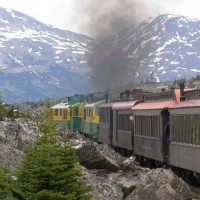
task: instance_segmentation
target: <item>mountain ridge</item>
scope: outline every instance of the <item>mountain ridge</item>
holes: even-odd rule
[[[72,95],[76,93],[88,93],[95,90],[103,89],[111,89],[133,87],[141,82],[148,81],[160,82],[174,80],[183,77],[189,77],[194,76],[200,72],[200,21],[186,17],[168,14],[160,15],[158,17],[148,19],[139,24],[133,25],[114,35],[102,41],[97,41],[87,36],[69,31],[65,30],[61,30],[52,26],[40,22],[35,19],[17,11],[0,8],[0,77],[1,79],[0,90],[5,101],[11,103],[17,103],[27,101],[34,101],[42,99],[54,98],[58,98]]]
[[[1,61],[0,72],[1,80],[0,89],[8,102],[16,102],[11,99],[18,101],[35,100],[42,98],[48,98],[66,95],[71,95],[76,92],[87,92],[90,88],[87,84],[82,73],[87,75],[88,71],[87,66],[83,68],[86,64],[89,56],[93,53],[93,48],[97,49],[100,48],[98,42],[87,36],[71,32],[58,29],[40,22],[31,17],[25,15],[21,13],[12,10],[8,12],[4,9],[0,8],[0,14],[1,18],[0,23],[1,26],[0,31],[0,63]],[[72,82],[75,86],[78,80],[82,80],[84,86],[79,89],[71,87]],[[66,79],[70,80],[73,75],[74,80],[68,81],[64,79],[63,75],[64,73]],[[40,92],[40,88],[47,88]],[[32,95],[33,91],[35,91],[36,95]],[[26,86],[25,91],[22,86]],[[21,80],[18,85],[17,81]],[[30,86],[31,91],[28,90]],[[48,91],[51,94],[47,94]],[[25,94],[28,97],[24,97]],[[57,74],[55,77],[54,73]]]
[[[120,37],[117,35],[115,35],[113,41],[109,43],[115,44],[115,48],[118,44],[122,50],[127,52],[127,56],[131,61],[127,61],[127,65],[135,66],[139,66],[140,70],[141,71],[136,73],[140,74],[143,70],[148,71],[149,75],[154,71],[157,81],[166,81],[186,76],[186,75],[195,76],[195,74],[200,72],[199,59],[200,54],[200,49],[198,44],[200,43],[200,21],[196,19],[192,19],[187,17],[169,14],[163,14],[154,19],[150,19],[145,21],[138,26],[136,32],[129,36],[125,41],[121,41]],[[144,77],[148,78],[147,74],[143,73]],[[191,56],[193,54],[197,54],[192,59]],[[172,78],[168,77],[172,75]]]

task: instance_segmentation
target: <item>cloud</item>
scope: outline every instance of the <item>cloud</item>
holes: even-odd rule
[[[59,28],[70,30],[76,32],[85,34],[97,38],[102,38],[107,35],[111,35],[119,31],[125,27],[132,24],[140,22],[150,17],[155,17],[160,14],[167,13],[178,14],[200,19],[200,14],[199,10],[200,0],[102,0],[33,0],[7,0],[5,1],[1,1],[0,6],[5,7],[12,8],[19,11],[31,16],[45,23],[51,24]]]
[[[109,0],[105,1],[99,0],[73,0],[73,5],[71,8],[70,12],[66,12],[66,13],[62,18],[62,23],[66,20],[65,26],[69,24],[75,31],[97,38],[101,39],[120,31],[124,28],[131,25],[135,23],[139,23],[144,20],[148,19],[150,17],[155,17],[160,14],[169,13],[183,15],[200,18],[200,14],[197,9],[199,4],[200,4],[199,0],[135,0]],[[194,15],[194,10],[196,11]]]

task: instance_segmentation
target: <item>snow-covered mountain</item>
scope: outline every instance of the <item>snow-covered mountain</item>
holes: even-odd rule
[[[148,19],[140,24],[129,27],[117,34],[100,42],[86,36],[68,31],[58,29],[40,22],[31,17],[13,10],[0,9],[0,90],[5,101],[8,102],[19,102],[49,98],[57,98],[75,94],[76,93],[87,93],[91,91],[93,85],[97,86],[122,85],[134,84],[148,80],[162,82],[160,81],[172,80],[183,77],[196,76],[200,71],[200,21],[181,16],[169,15],[171,14],[161,15],[154,19]],[[100,80],[95,82],[92,78]],[[95,68],[96,64],[97,70]]]
[[[86,36],[78,34],[68,31],[64,31],[42,23],[28,16],[13,10],[6,10],[0,7],[0,86],[0,90],[6,102],[20,102],[30,100],[37,100],[46,98],[61,97],[74,94],[87,92],[90,88],[87,82],[87,75],[89,71],[87,63],[90,56],[95,56],[93,50],[97,51],[100,47],[98,42]]]
[[[126,29],[114,36],[105,40],[104,44],[113,51],[118,47],[126,56],[126,69],[132,72],[137,81],[153,79],[158,82],[179,79],[185,77],[185,78],[197,75],[200,71],[200,20],[192,19],[183,16],[179,16],[168,14],[164,15],[161,15],[154,19],[149,19],[138,25],[132,26]]]

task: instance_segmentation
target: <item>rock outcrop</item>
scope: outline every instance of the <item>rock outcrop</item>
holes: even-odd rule
[[[20,160],[24,149],[27,144],[34,140],[34,139],[38,134],[38,130],[35,123],[29,120],[21,119],[11,120],[6,118],[2,120],[4,121],[0,121],[0,159],[1,165],[5,165],[11,169],[12,170],[14,169]]]
[[[96,144],[91,142],[84,145],[77,150],[77,154],[79,158],[80,162],[80,164],[84,166],[89,169],[107,169],[111,171],[116,171],[120,168],[119,165],[119,161],[116,159],[116,153],[112,152],[108,153],[108,147],[106,152],[105,150],[106,148],[102,146],[100,146]],[[115,156],[113,156],[114,154]]]
[[[152,169],[140,167],[136,161],[134,155],[126,159],[114,151],[109,146],[105,145],[99,145],[90,141],[86,140],[83,142],[84,140],[81,135],[77,136],[73,135],[73,144],[76,144],[78,147],[77,154],[80,160],[81,165],[83,165],[86,172],[86,177],[91,184],[93,196],[93,200],[123,200],[121,199],[128,200],[181,200],[192,199],[193,194],[192,194],[191,190],[187,184],[173,172],[169,169],[160,168]],[[80,137],[80,143],[77,142],[78,137]]]
[[[83,170],[85,174],[85,178],[89,183],[92,189],[93,200],[169,200],[184,200],[192,199],[193,195],[189,186],[185,182],[169,169],[160,168],[152,169],[140,167],[136,161],[134,155],[126,159],[117,153],[107,145],[100,145],[92,142],[77,133],[69,133],[72,143],[77,149],[77,154]],[[6,119],[4,121],[0,121],[0,162],[8,167],[13,171],[23,155],[23,151],[26,145],[38,135],[38,131],[36,127],[36,124],[30,121],[22,119],[18,119],[13,121]],[[63,136],[61,132],[60,137]]]

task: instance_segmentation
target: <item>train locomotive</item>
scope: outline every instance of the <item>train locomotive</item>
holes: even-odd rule
[[[151,167],[169,166],[178,174],[179,174],[189,182],[193,184],[200,181],[200,158],[197,156],[200,155],[200,89],[184,89],[183,83],[179,89],[172,89],[172,90],[153,93],[140,90],[126,91],[120,94],[120,101],[105,101],[89,103],[85,102],[83,103],[82,122],[78,129],[82,134],[86,135],[100,143],[106,144],[112,147],[117,151],[128,156],[134,154],[139,163],[143,166]],[[168,124],[169,133],[165,130]],[[72,126],[69,130],[75,130]]]

